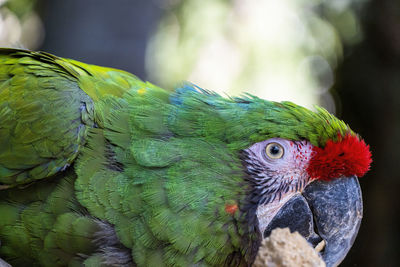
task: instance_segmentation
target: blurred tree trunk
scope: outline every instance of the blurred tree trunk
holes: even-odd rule
[[[138,1],[126,0],[43,0],[40,7],[43,15],[46,30],[44,43],[41,49],[63,57],[73,58],[88,63],[119,68],[134,73],[143,79],[146,79],[144,67],[146,45],[161,16],[161,9],[155,5],[155,1],[142,0]]]
[[[375,0],[370,2],[363,19],[365,38],[361,44],[354,48],[346,50],[348,54],[338,72],[338,81],[335,88],[339,95],[342,106],[342,114],[339,115],[364,137],[371,147],[373,158],[373,162],[370,173],[360,181],[364,196],[364,219],[361,225],[359,235],[352,250],[341,266],[399,266],[400,221],[399,223],[400,153],[400,1],[384,0]]]

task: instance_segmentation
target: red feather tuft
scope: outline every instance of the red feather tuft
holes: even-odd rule
[[[351,176],[356,175],[357,177],[361,177],[369,170],[371,162],[372,162],[371,153],[369,149],[369,145],[366,145],[364,141],[355,136],[348,134],[343,138],[339,136],[339,140],[336,142],[329,140],[326,144],[324,148],[314,147],[312,156],[307,171],[311,178],[324,180],[328,180],[343,176]]]

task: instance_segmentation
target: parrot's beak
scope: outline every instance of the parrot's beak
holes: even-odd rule
[[[363,208],[361,191],[357,177],[343,177],[326,182],[322,181],[314,181],[306,187],[302,194],[298,194],[292,197],[280,210],[265,230],[264,237],[268,236],[272,230],[278,227],[289,227],[292,232],[297,231],[307,239],[314,247],[323,240],[325,241],[325,248],[321,251],[321,255],[327,266],[337,266],[344,258],[350,249],[356,237],[361,223]]]

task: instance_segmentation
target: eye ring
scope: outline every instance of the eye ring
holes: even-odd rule
[[[284,150],[283,146],[275,142],[272,142],[268,144],[267,145],[265,148],[265,153],[268,158],[274,159],[278,159],[282,158],[284,154]]]

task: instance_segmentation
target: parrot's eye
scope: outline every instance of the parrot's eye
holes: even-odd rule
[[[282,158],[282,157],[284,154],[284,148],[279,144],[274,142],[268,144],[265,149],[266,156],[272,159],[277,159]]]

